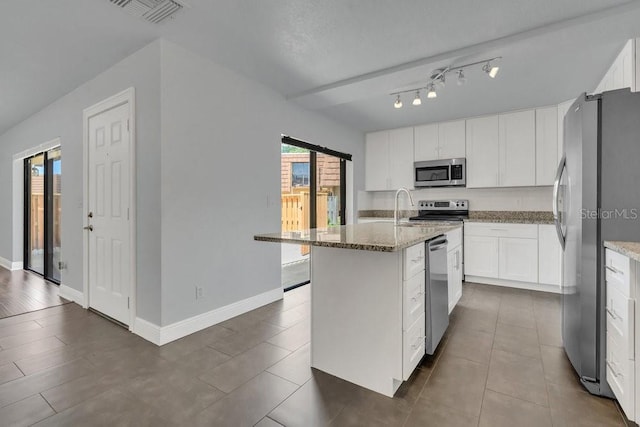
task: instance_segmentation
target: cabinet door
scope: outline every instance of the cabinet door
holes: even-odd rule
[[[464,240],[464,274],[467,275],[497,278],[499,274],[498,265],[499,238],[495,237],[479,236],[467,236],[465,233]]]
[[[537,239],[511,238],[500,238],[499,247],[499,279],[538,283],[538,250]]]
[[[500,186],[512,187],[517,186],[535,186],[535,110],[529,110],[517,112],[499,115],[500,174],[499,181]]]
[[[439,154],[439,158],[444,159],[465,157],[466,137],[466,129],[465,120],[454,121],[439,123],[438,128]]]
[[[365,187],[367,191],[387,190],[389,186],[388,180],[389,176],[389,131],[381,131],[366,134],[365,159]]]
[[[449,308],[449,315],[460,299],[462,294],[462,279],[461,246],[458,246],[448,252],[447,263],[448,261],[448,286]]]
[[[467,187],[471,188],[486,187],[496,187],[498,184],[499,160],[499,121],[497,115],[466,120],[466,157],[467,179]]]
[[[536,180],[536,185],[553,185],[559,160],[558,155],[558,106],[553,106],[545,108],[536,109],[535,114]]]
[[[414,127],[414,157],[415,161],[425,161],[438,159],[439,136],[438,135],[438,123],[419,126]]]
[[[539,283],[543,284],[561,286],[562,274],[562,249],[559,242],[554,225],[539,225],[538,246],[539,267],[538,268]]]
[[[414,144],[414,130],[412,126],[408,128],[394,129],[389,132],[389,149],[390,169],[389,176],[390,180],[388,189],[395,190],[401,187],[414,188],[413,172]]]

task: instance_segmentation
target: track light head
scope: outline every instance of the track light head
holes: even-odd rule
[[[419,90],[415,92],[417,93],[416,94],[414,100],[412,101],[412,105],[417,106],[421,105],[422,102],[421,101]]]
[[[489,61],[483,66],[482,70],[490,76],[488,77],[494,78],[498,75],[499,67],[494,65],[494,66],[491,65],[491,61]]]
[[[466,82],[466,78],[464,74],[464,70],[462,69],[461,68],[458,72],[458,76],[457,83],[458,86],[463,86]]]
[[[429,83],[429,84],[427,87],[427,98],[432,99],[437,97],[437,95],[434,84],[433,83]]]
[[[398,94],[396,99],[394,103],[394,108],[398,109],[401,108],[402,108],[403,104],[401,100],[400,95]]]

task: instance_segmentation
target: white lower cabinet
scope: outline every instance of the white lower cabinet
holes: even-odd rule
[[[544,225],[540,224],[538,228],[538,282],[542,284],[560,286],[562,282],[562,248],[559,241],[556,230],[554,225]]]
[[[462,229],[458,229],[448,233],[447,232],[448,248],[447,254],[448,276],[448,311],[451,312],[462,296],[462,288],[463,272],[462,257],[463,253],[462,246]]]
[[[464,226],[464,275],[469,276],[468,280],[500,285],[555,292],[560,292],[561,265],[562,259],[560,246],[552,225],[485,223],[466,222]]]
[[[537,239],[523,238],[499,238],[499,278],[507,280],[511,280],[536,283],[538,280],[538,243]]]
[[[639,402],[636,402],[635,397],[638,391],[636,387],[636,340],[635,336],[636,328],[636,288],[638,283],[636,273],[637,263],[625,256],[609,249],[605,249],[606,283],[606,379],[625,414],[631,421],[636,421]]]
[[[464,265],[465,275],[479,276],[484,277],[498,277],[499,274],[498,269],[499,237],[469,235],[468,230],[468,225],[465,223],[464,246]]]
[[[403,327],[402,370],[403,380],[407,380],[424,355],[426,343],[425,322],[425,243],[422,242],[403,250],[403,304],[402,308],[403,316]]]

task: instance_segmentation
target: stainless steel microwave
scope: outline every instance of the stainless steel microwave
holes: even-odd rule
[[[466,186],[466,158],[455,158],[451,159],[445,159],[429,161],[414,162],[414,185],[416,188],[421,187]]]

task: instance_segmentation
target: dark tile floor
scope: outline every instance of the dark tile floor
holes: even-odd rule
[[[11,271],[0,266],[0,319],[7,317],[42,309],[67,303],[68,301],[58,296],[58,291],[57,286],[45,280],[40,276],[25,270]]]
[[[284,299],[159,348],[72,303],[0,320],[0,425],[77,426],[170,426],[314,426],[621,426],[625,424],[613,401],[588,395],[579,385],[561,347],[559,296],[465,283],[462,298],[451,317],[451,325],[436,357],[426,358],[393,400],[309,368],[309,285],[287,293]]]

